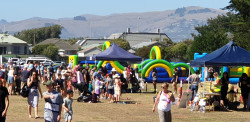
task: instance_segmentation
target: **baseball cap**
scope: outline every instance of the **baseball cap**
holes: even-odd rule
[[[54,82],[50,80],[48,80],[48,81],[43,83],[43,85],[49,86],[50,85],[54,85]]]

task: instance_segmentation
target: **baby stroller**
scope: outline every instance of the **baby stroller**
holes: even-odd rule
[[[132,89],[131,87],[131,92],[136,93],[138,93],[140,90],[140,88],[138,80],[136,77],[132,77],[134,78],[131,78],[130,82],[131,80]]]
[[[78,102],[82,102],[82,101],[86,102],[91,101],[91,93],[92,92],[88,91],[88,87],[87,84],[83,83],[79,84],[73,84],[74,87],[79,90],[80,94],[80,95],[77,99]]]

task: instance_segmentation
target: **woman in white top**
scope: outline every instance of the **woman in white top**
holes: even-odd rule
[[[161,87],[162,87],[162,91],[159,92],[156,99],[154,104],[153,107],[152,111],[154,112],[155,111],[155,107],[158,103],[158,110],[160,122],[170,122],[172,121],[171,112],[171,101],[174,102],[175,102],[175,100],[174,96],[172,92],[168,90],[169,84],[167,83],[163,83]]]
[[[204,67],[204,72],[203,70],[204,74],[204,81],[208,81],[208,68],[206,67]]]
[[[8,73],[8,80],[7,78],[8,86],[8,91],[11,96],[12,94],[12,89],[14,81],[14,69],[15,68],[11,67]]]
[[[127,67],[124,67],[123,76],[126,80],[127,82]]]

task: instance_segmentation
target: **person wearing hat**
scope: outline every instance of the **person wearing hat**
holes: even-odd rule
[[[115,68],[112,68],[111,72],[112,76],[113,79],[114,77],[115,76],[117,71],[116,70]]]
[[[63,106],[64,110],[64,114],[65,122],[71,122],[72,120],[73,111],[72,108],[73,98],[72,100],[73,94],[73,90],[69,89],[67,91],[67,96],[68,97],[64,98],[63,102],[64,100]]]
[[[113,78],[114,78],[115,91],[116,97],[116,101],[120,101],[121,91],[121,87],[122,83],[120,79],[120,76],[117,74],[115,74]]]
[[[61,93],[56,91],[57,90],[55,90],[53,85],[54,85],[53,81],[49,80],[50,81],[44,82],[44,86],[45,84],[46,86],[47,91],[43,93],[44,98],[45,100],[44,117],[45,122],[56,122],[60,121],[61,117],[61,112],[62,108],[63,100]]]

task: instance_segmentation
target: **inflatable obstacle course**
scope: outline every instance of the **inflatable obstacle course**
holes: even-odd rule
[[[139,64],[135,64],[134,67],[138,65],[139,71],[140,74],[141,72],[141,76],[145,79],[146,82],[152,82],[152,71],[155,67],[156,68],[158,77],[158,82],[169,82],[172,80],[174,73],[174,68],[178,68],[179,72],[178,72],[179,74],[177,75],[181,76],[180,79],[184,77],[185,79],[188,75],[189,68],[191,73],[194,73],[194,70],[188,64],[184,63],[171,62],[171,63],[163,59],[161,59],[161,52],[159,47],[157,46],[155,46],[151,48],[150,54],[149,57],[151,58],[144,61]]]

